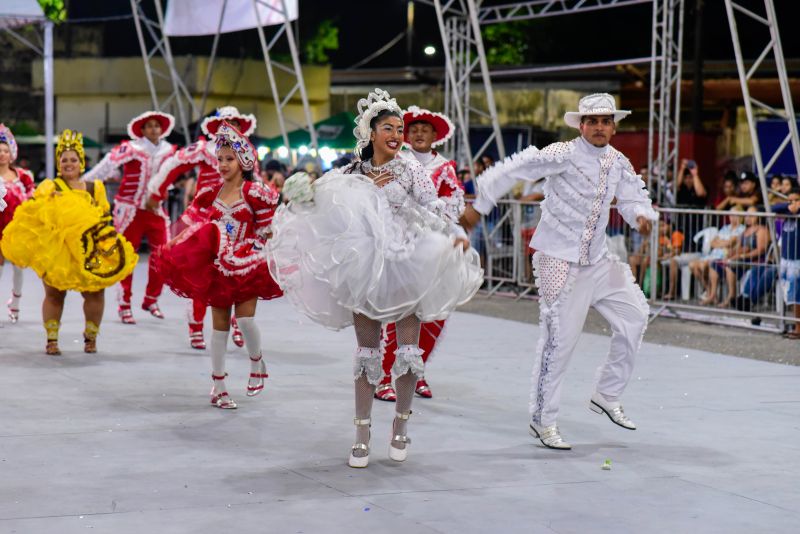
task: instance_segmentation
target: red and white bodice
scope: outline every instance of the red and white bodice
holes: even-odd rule
[[[223,202],[218,196],[223,184],[219,184],[199,190],[193,204],[200,209],[206,209],[208,214],[208,223],[216,226],[219,231],[218,255],[214,265],[226,275],[245,274],[266,261],[264,245],[269,235],[273,216],[279,200],[278,193],[258,182],[245,182],[242,187],[241,198],[230,205]]]
[[[15,207],[32,196],[35,189],[35,185],[33,177],[30,171],[15,167],[16,177],[12,180],[2,182],[6,189],[5,202],[10,206]]]
[[[433,182],[438,197],[460,214],[465,210],[464,193],[464,187],[458,178],[456,172],[456,162],[447,159],[434,150],[428,153],[419,153],[412,149],[400,151],[400,157],[407,159],[413,159],[419,162],[428,173]]]
[[[148,185],[166,159],[175,152],[176,146],[162,140],[156,145],[145,139],[137,139],[129,141],[124,141],[113,149],[93,168],[82,177],[83,181],[100,180],[105,181],[113,177],[119,176],[118,169],[122,166],[122,176],[118,191],[115,197],[114,215],[114,225],[119,232],[124,232],[136,216],[136,211],[145,209],[148,198]],[[162,210],[162,216],[168,221],[167,213]]]
[[[195,168],[197,169],[197,180],[195,188],[198,192],[204,189],[222,184],[222,179],[218,171],[218,163],[214,150],[214,145],[204,138],[200,138],[197,142],[176,151],[173,155],[166,159],[148,185],[148,193],[159,201],[166,198],[169,187],[173,185],[178,178]],[[201,209],[193,204],[187,208],[181,219],[187,224],[191,224],[204,221],[208,216],[208,209]]]
[[[173,155],[177,147],[162,140],[156,145],[145,139],[138,139],[129,141],[124,141],[113,149],[97,165],[84,175],[84,181],[99,179],[104,181],[111,177],[118,176],[117,168],[122,167],[121,183],[114,201],[132,205],[144,210],[148,197],[148,185],[166,159]]]

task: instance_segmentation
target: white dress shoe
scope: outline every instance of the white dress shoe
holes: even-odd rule
[[[540,440],[545,447],[558,450],[569,450],[572,448],[570,444],[564,441],[557,426],[555,425],[543,427],[531,423],[529,427],[529,433],[536,438]]]
[[[607,400],[600,394],[596,392],[592,396],[590,401],[589,408],[594,412],[600,414],[605,413],[612,422],[626,429],[632,430],[636,430],[636,426],[624,413],[622,405],[618,401],[612,402]]]

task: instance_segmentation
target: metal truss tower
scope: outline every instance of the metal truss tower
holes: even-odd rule
[[[445,113],[454,118],[457,130],[452,142],[455,159],[462,163],[471,162],[480,157],[493,142],[501,159],[506,155],[498,118],[479,22],[479,0],[432,0],[435,9],[443,45],[446,72],[445,85]],[[492,131],[485,143],[477,152],[473,153],[469,142],[469,127],[472,122],[486,118],[491,122]],[[473,100],[471,96],[472,76],[479,71],[485,97],[485,103]]]
[[[182,132],[187,146],[191,141],[191,136],[189,130],[189,124],[191,117],[198,113],[194,105],[193,98],[176,70],[170,46],[169,39],[164,32],[164,18],[160,0],[154,0],[156,15],[156,20],[152,20],[144,11],[143,4],[146,0],[130,0],[135,25],[142,55],[147,80],[154,110],[168,110],[172,105],[172,110],[177,110],[178,129]],[[172,91],[164,100],[159,100],[154,78],[159,78],[170,81]],[[166,65],[167,71],[159,70],[152,60],[157,57],[161,57]],[[152,44],[148,45],[148,41],[145,36],[145,32],[149,37]]]
[[[648,141],[648,161],[650,186],[655,188],[657,201],[663,202],[667,192],[665,188],[670,169],[676,176],[678,169],[678,153],[680,130],[682,58],[684,0],[653,0],[653,21],[651,58],[650,101]],[[677,188],[677,178],[673,182],[673,187]]]
[[[494,141],[500,156],[504,158],[505,153],[480,27],[485,25],[563,15],[568,15],[641,4],[653,4],[653,52],[650,58],[638,58],[651,62],[651,101],[655,95],[656,106],[651,103],[648,159],[652,168],[664,169],[655,172],[665,175],[668,165],[677,163],[677,130],[680,105],[680,81],[684,0],[535,0],[483,7],[480,0],[421,0],[435,7],[445,54],[445,112],[455,119],[458,131],[454,137],[456,159],[461,162],[476,160]],[[472,154],[468,138],[469,126],[473,119],[488,119],[492,126],[492,135],[476,153]],[[472,82],[479,70],[486,102],[476,102],[471,96]],[[653,147],[657,139],[660,146]]]
[[[732,0],[725,0],[726,7],[736,61],[751,138],[755,163],[764,198],[766,199],[768,190],[766,177],[781,154],[790,144],[798,173],[800,173],[800,143],[795,113],[792,99],[773,0],[764,0],[764,15],[757,14]],[[769,56],[774,60],[782,95],[782,108],[775,108],[754,98],[750,94],[748,83]],[[768,28],[770,39],[756,60],[747,69],[742,53],[736,16],[737,13],[747,20],[756,22]],[[764,163],[761,149],[757,134],[755,108],[761,110],[764,115],[785,121],[789,132],[768,162]],[[767,203],[766,210],[770,209]]]
[[[317,135],[314,127],[297,46],[286,0],[252,0],[255,20],[259,20],[259,12],[265,9],[275,12],[284,21],[277,25],[277,30],[268,41],[263,26],[256,26],[261,46],[270,90],[274,100],[279,128],[285,145],[289,146],[288,136],[289,130],[288,125],[305,129],[309,132],[312,148],[318,148]],[[190,122],[201,119],[205,109],[196,106],[192,95],[176,69],[168,37],[164,32],[164,16],[160,0],[152,0],[156,13],[156,21],[149,18],[143,9],[143,4],[151,0],[130,0],[149,88],[154,109],[163,109],[171,106],[177,110],[178,126],[183,132],[187,144],[192,141],[188,126]],[[222,22],[227,4],[227,0],[222,5],[217,33],[214,38],[211,57],[202,95],[202,106],[205,106]],[[287,117],[286,108],[290,101],[299,93],[303,109],[303,122],[298,124]],[[273,60],[270,54],[283,40],[290,51],[291,66]],[[173,91],[164,100],[159,100],[155,84],[157,78],[169,80]],[[292,82],[288,90],[281,95],[275,73],[276,69],[290,75]],[[160,56],[166,65],[167,72],[159,71],[152,60]],[[147,35],[152,44],[148,45]]]
[[[272,10],[282,17],[283,21],[278,27],[277,31],[268,42],[263,27],[258,25],[257,29],[262,50],[266,71],[275,105],[280,130],[286,147],[289,148],[287,122],[304,129],[310,133],[310,148],[318,149],[317,134],[313,124],[312,116],[293,28],[288,16],[289,11],[285,0],[274,1],[260,0],[252,0],[254,13],[257,21],[259,16],[259,6]],[[304,114],[304,123],[295,123],[286,116],[285,109],[292,97],[299,92]],[[286,41],[290,52],[292,64],[288,65],[272,60],[270,53],[283,37]],[[284,72],[294,79],[293,84],[283,97],[279,92],[278,86],[273,68]]]

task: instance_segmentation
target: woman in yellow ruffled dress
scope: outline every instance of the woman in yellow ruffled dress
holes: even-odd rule
[[[85,170],[85,161],[82,134],[64,129],[56,149],[58,176],[55,180],[46,180],[38,186],[32,198],[18,207],[10,224],[6,227],[1,245],[3,255],[17,266],[31,268],[43,279],[45,290],[43,317],[47,337],[46,354],[59,355],[58,337],[66,290],[80,291],[84,299],[85,328],[84,333],[84,352],[96,353],[96,341],[104,308],[104,289],[127,277],[135,267],[138,257],[130,243],[115,231],[111,221],[110,208],[102,181],[82,182],[81,176]]]

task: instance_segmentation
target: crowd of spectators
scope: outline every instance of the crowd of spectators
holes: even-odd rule
[[[757,310],[759,305],[774,306],[776,297],[764,304],[765,297],[779,292],[784,304],[792,308],[796,319],[800,317],[800,242],[795,215],[800,211],[800,191],[795,178],[786,176],[771,176],[766,202],[762,194],[758,178],[753,172],[725,172],[714,200],[709,197],[709,181],[694,161],[683,159],[679,165],[677,185],[667,179],[661,185],[665,190],[663,215],[659,225],[657,286],[660,298],[666,301],[678,299],[679,277],[688,277],[688,295],[684,292],[683,299],[692,298],[692,291],[697,304],[749,312]],[[634,244],[627,259],[637,281],[648,292],[650,288],[650,241],[632,236],[628,243]],[[793,323],[784,335],[795,339],[800,338],[800,325]],[[773,219],[760,214],[768,208],[779,216]],[[774,241],[771,235],[769,221],[774,221]],[[712,214],[708,210],[724,211],[726,214]]]

